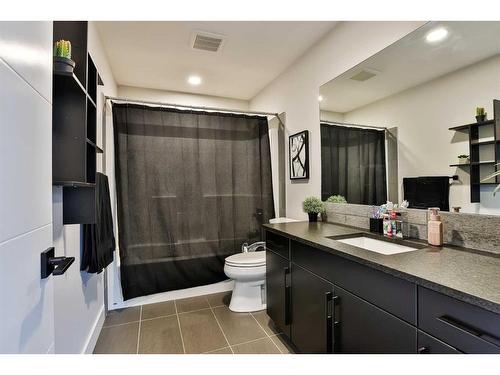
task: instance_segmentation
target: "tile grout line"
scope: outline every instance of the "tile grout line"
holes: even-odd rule
[[[278,346],[267,332],[251,312],[250,314],[259,326],[264,332],[266,335],[276,347],[278,350],[280,354],[284,354]]]
[[[183,338],[182,330],[181,328],[179,316],[177,308],[176,300],[174,300],[175,313],[177,320],[180,334],[182,346],[183,348],[183,353],[186,354],[185,346]]]
[[[234,353],[234,352],[231,346],[223,329],[216,316],[216,315],[207,298],[206,297],[207,302],[210,307],[210,309],[221,331],[232,353],[233,355]]]
[[[140,336],[141,328],[142,312],[143,306],[141,305],[140,311],[139,322],[138,333],[137,337],[136,354],[139,354],[139,348]]]
[[[271,339],[269,338],[271,337],[265,336],[267,337],[263,337],[259,338],[244,342],[232,345],[232,347],[235,347],[248,344],[251,343],[253,343],[261,340],[265,340],[267,338]],[[278,347],[278,351],[282,354],[280,350]],[[271,340],[272,342],[272,339]]]
[[[216,351],[220,350],[237,346],[239,346],[257,341],[261,340],[266,339],[266,337],[263,337],[255,339],[248,341],[242,342],[237,344],[225,346],[220,348],[201,353],[202,354],[210,354]],[[277,334],[275,334],[268,336],[269,338],[276,337],[282,334],[279,333]]]
[[[157,316],[150,318],[141,319],[141,321],[148,321],[162,318],[171,317],[176,315],[176,313],[172,313],[172,314],[163,315]]]
[[[130,324],[138,323],[141,321],[139,320],[134,320],[129,322],[116,324],[104,326],[101,328],[104,329],[116,327],[122,326]]]
[[[229,348],[231,350],[230,346],[225,346],[220,348],[212,350],[211,350],[207,352],[203,352],[200,354],[213,354],[215,352],[220,350]]]
[[[190,311],[178,312],[179,316],[180,315],[196,312],[207,310],[208,310],[212,307],[208,307],[206,308],[198,309]]]

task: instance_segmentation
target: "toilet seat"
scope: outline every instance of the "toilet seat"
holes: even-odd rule
[[[225,263],[230,266],[237,267],[247,268],[248,267],[256,267],[265,266],[266,262],[265,251],[254,251],[256,252],[241,253],[235,254],[230,256],[225,259]]]

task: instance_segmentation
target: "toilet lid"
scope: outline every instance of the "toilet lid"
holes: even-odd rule
[[[253,267],[262,266],[266,264],[265,251],[254,251],[256,252],[241,253],[229,256],[225,259],[225,263],[229,265],[240,267]]]

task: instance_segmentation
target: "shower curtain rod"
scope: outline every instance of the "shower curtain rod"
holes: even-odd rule
[[[221,111],[225,112],[245,114],[252,115],[271,115],[277,117],[281,124],[282,122],[278,113],[267,112],[255,111],[248,111],[231,109],[227,109],[215,107],[201,106],[195,106],[183,105],[171,103],[150,101],[137,100],[133,99],[105,96],[105,100],[113,100],[132,103],[149,104],[164,106],[169,107],[177,107],[191,109],[195,109],[217,111]]]
[[[386,131],[388,130],[387,127],[378,127],[366,125],[356,124],[347,123],[339,122],[335,122],[320,120],[320,123],[323,123],[331,125],[343,125],[352,127],[363,128],[368,128],[383,131],[381,130]]]

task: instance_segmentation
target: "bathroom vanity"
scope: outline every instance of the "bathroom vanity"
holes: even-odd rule
[[[367,233],[357,228],[326,223],[297,222],[265,225],[267,276],[267,312],[278,328],[284,332],[299,353],[500,353],[500,257],[456,247],[430,247],[421,241],[404,241],[400,243],[414,250],[387,255],[358,247],[340,240],[358,237]]]

